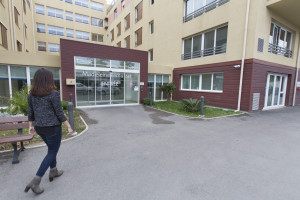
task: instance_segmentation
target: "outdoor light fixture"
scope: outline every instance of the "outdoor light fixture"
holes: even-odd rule
[[[232,67],[236,68],[240,68],[242,66],[239,65],[235,65]]]

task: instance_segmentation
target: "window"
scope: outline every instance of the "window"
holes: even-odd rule
[[[4,48],[8,49],[7,34],[7,30],[4,25],[0,22],[0,26],[1,30],[0,29],[1,33],[1,44]]]
[[[76,14],[75,15],[75,21],[81,23],[89,24],[89,17],[84,15]]]
[[[44,6],[36,4],[35,6],[36,14],[39,14],[44,15]]]
[[[26,13],[26,4],[25,0],[23,0],[23,8],[25,15]]]
[[[99,34],[92,33],[92,41],[101,42],[103,42],[103,35]]]
[[[15,18],[15,23],[19,28],[19,15],[20,15],[17,9],[16,8],[15,6],[14,8],[14,12],[15,16],[14,14]]]
[[[118,45],[116,46],[121,47],[121,41],[116,44]]]
[[[49,52],[59,52],[60,51],[60,47],[59,44],[48,43],[50,44],[48,44]]]
[[[149,61],[153,61],[153,49],[151,49],[147,52],[149,52]]]
[[[72,0],[65,0],[66,3],[68,3],[72,4]]]
[[[79,39],[89,40],[89,35],[91,35],[87,32],[80,31],[76,31],[76,38]]]
[[[150,0],[150,5],[153,5],[154,4],[154,0]]]
[[[143,1],[142,1],[136,6],[135,11],[135,21],[137,22],[142,19],[142,5]]]
[[[181,90],[204,91],[213,91],[222,92],[223,90],[223,85],[224,73],[222,72],[217,72],[215,73],[193,74],[191,75],[182,75],[181,78]]]
[[[63,11],[62,10],[53,8],[47,7],[47,12],[48,16],[59,18],[63,18]]]
[[[28,25],[24,24],[24,29],[25,37],[27,40],[27,26]]]
[[[164,85],[169,83],[170,79],[170,75],[154,74],[149,74],[148,77],[148,94],[149,94],[151,90],[152,96],[152,98],[156,101],[160,101],[165,100],[167,99],[166,94],[165,94],[160,90],[159,85]]]
[[[75,0],[75,5],[76,5],[88,8],[89,6],[89,0]]]
[[[142,44],[142,28],[138,29],[135,33],[135,45],[138,46]]]
[[[125,40],[125,48],[130,48],[130,35],[126,37]]]
[[[74,36],[74,30],[72,29],[66,29],[66,36],[70,38],[73,38]]]
[[[112,29],[111,32],[111,41],[115,40],[114,39],[114,29]]]
[[[66,21],[67,20],[73,21],[73,13],[71,12],[66,11],[65,13],[66,17]]]
[[[121,2],[121,8],[124,9],[125,7],[125,1],[123,0]]]
[[[37,32],[40,33],[45,33],[46,32],[45,29],[45,24],[41,24],[37,23],[36,26],[37,24]]]
[[[22,52],[22,45],[17,39],[17,50],[20,52]]]
[[[292,31],[287,30],[287,29],[280,26],[272,22],[271,25],[269,40],[269,43],[268,52],[286,57],[290,58],[291,56],[292,58],[292,42],[293,36]]]
[[[102,19],[94,18],[92,16],[91,20],[91,24],[94,26],[104,27],[103,26],[103,20]]]
[[[202,57],[219,54],[226,53],[227,40],[227,36],[228,26],[224,26],[201,34],[196,35],[192,37],[183,40],[184,45],[182,59],[184,60]]]
[[[124,21],[125,27],[125,31],[130,28],[130,14],[128,14],[125,18],[125,23]]]
[[[229,0],[189,0],[185,1],[185,11],[184,22],[186,22],[201,15],[206,12],[208,12],[216,8],[217,7],[229,2]]]
[[[121,34],[121,22],[117,25],[117,29],[118,31],[117,36],[120,36]]]
[[[103,4],[91,1],[91,9],[103,12]]]
[[[38,42],[38,51],[46,51],[46,42]]]
[[[57,35],[64,36],[64,28],[53,26],[48,25],[48,33],[53,35]]]
[[[117,16],[117,9],[115,9],[114,12],[114,17],[116,20]]]
[[[149,22],[149,30],[150,34],[153,34],[154,32],[154,21],[150,21],[152,22]]]

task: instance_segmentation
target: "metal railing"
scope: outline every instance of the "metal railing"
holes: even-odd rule
[[[194,18],[195,18],[201,15],[206,12],[208,12],[230,1],[228,0],[217,0],[215,1],[210,3],[205,6],[200,8],[189,14],[184,16],[183,19],[183,21],[184,23],[193,19]]]
[[[279,55],[290,58],[292,57],[292,52],[293,54],[292,50],[290,50],[286,48],[281,47],[277,45],[270,43],[269,42],[268,52]]]
[[[225,45],[217,46],[213,48],[209,48],[202,50],[191,52],[183,54],[182,55],[182,60],[187,60],[197,58],[209,56],[219,54],[226,53],[226,43]]]

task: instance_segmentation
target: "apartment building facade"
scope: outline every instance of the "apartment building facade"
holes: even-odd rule
[[[160,100],[163,96],[157,87],[165,76],[169,76],[177,87],[172,99],[179,100],[186,98],[199,98],[204,95],[210,105],[246,111],[276,108],[292,105],[299,104],[300,93],[297,89],[299,62],[299,15],[295,8],[299,8],[299,2],[285,0],[277,1],[271,0],[267,1],[253,0],[192,0],[184,1],[118,0],[108,13],[109,26],[107,35],[113,46],[128,47],[127,41],[129,37],[130,48],[149,50],[149,73],[148,88],[153,91],[155,100]],[[128,17],[130,21],[130,28],[126,29],[127,22]]]
[[[161,84],[166,84],[173,80],[177,88],[173,96],[173,100],[180,100],[184,98],[199,98],[203,96],[207,99],[209,105],[247,111],[274,108],[300,104],[299,51],[300,32],[299,15],[296,9],[300,6],[298,1],[282,0],[199,0],[176,1],[166,0],[162,1],[154,0],[117,0],[112,6],[106,5],[105,0],[59,0],[51,1],[35,0],[13,1],[1,0],[0,5],[0,22],[4,27],[0,31],[7,34],[6,39],[2,37],[0,56],[2,82],[0,90],[0,96],[12,96],[13,90],[17,90],[24,84],[30,84],[31,75],[41,66],[49,67],[56,75],[57,85],[64,91],[73,91],[77,94],[83,88],[89,93],[81,95],[81,106],[90,106],[120,104],[112,99],[125,103],[127,98],[146,96],[140,93],[141,89],[151,91],[156,102],[165,99],[165,95],[157,88]],[[143,50],[148,52],[148,66],[138,64],[138,68],[132,67],[137,59],[127,60],[121,55],[122,60],[113,59],[108,54],[88,57],[85,53],[77,62],[82,63],[76,66],[76,57],[73,65],[74,75],[69,77],[64,75],[68,66],[63,66],[64,61],[60,54],[60,39],[66,39],[115,46],[116,53],[119,46],[126,56],[127,49]],[[85,67],[97,66],[98,59],[104,59],[100,62],[109,62],[109,66],[101,64],[102,68],[83,68],[96,71],[94,74],[117,73],[131,73],[126,63],[130,61],[131,69],[140,69],[136,73],[141,77],[147,67],[148,77],[138,78],[139,85],[133,85],[137,80],[126,81],[139,94],[125,95],[125,75],[101,75],[107,78],[110,86],[101,91],[98,95],[97,90],[98,84],[96,80],[96,75],[85,78],[76,75],[76,69],[83,70],[82,62]],[[25,37],[25,31],[14,24],[15,8],[22,17],[22,24],[26,24],[26,29],[30,37]],[[20,72],[20,65],[24,66],[22,74],[16,74],[18,88],[13,89],[13,70]],[[73,89],[66,85],[66,78],[74,78],[77,83]],[[22,44],[23,52],[17,52],[19,43]],[[106,99],[105,103],[97,103],[98,97],[102,100]],[[116,77],[119,77],[115,85],[111,86]],[[102,95],[109,90],[109,96]],[[22,4],[27,4],[25,12]],[[120,62],[122,69],[118,71]],[[115,93],[123,93],[123,97]],[[63,95],[65,100],[69,95]],[[90,51],[83,48],[82,51]],[[23,80],[19,80],[22,75]]]

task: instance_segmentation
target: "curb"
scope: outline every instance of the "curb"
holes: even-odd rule
[[[63,143],[81,136],[82,135],[86,132],[87,132],[89,128],[87,124],[84,119],[80,116],[79,116],[80,118],[83,122],[86,127],[81,133],[69,138],[65,139],[61,141]],[[46,144],[40,144],[42,145],[38,145],[27,147],[25,148],[27,149],[32,149],[46,146]],[[2,153],[8,152],[12,152],[15,150],[3,150],[5,151],[0,151],[0,155]]]
[[[210,118],[194,117],[193,117],[182,115],[176,113],[168,112],[170,111],[160,110],[160,109],[148,106],[143,105],[145,106],[145,107],[160,111],[174,115],[180,116],[183,117],[190,119],[206,120],[212,120],[217,119],[230,117],[234,117],[247,114],[248,113],[242,113],[238,114],[228,115],[216,117]]]

